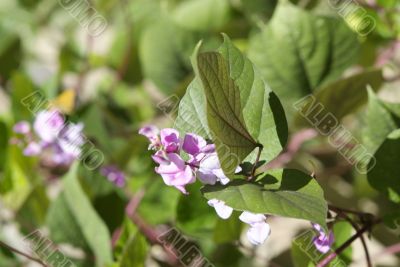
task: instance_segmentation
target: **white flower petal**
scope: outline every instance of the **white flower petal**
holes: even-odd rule
[[[244,211],[239,217],[240,220],[245,223],[249,224],[260,223],[265,221],[266,220],[266,216],[263,214],[257,214],[246,211]]]
[[[260,245],[264,243],[269,236],[271,231],[269,224],[265,222],[260,222],[262,223],[255,223],[251,225],[247,232],[247,237],[252,244],[255,245]]]
[[[207,203],[214,208],[219,217],[223,219],[228,219],[231,215],[233,211],[233,209],[225,204],[225,202],[217,199],[212,199],[207,202]]]

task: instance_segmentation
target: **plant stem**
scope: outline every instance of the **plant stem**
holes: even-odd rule
[[[39,259],[33,257],[17,249],[12,247],[1,241],[0,242],[0,246],[1,246],[15,253],[25,257],[35,262],[36,262],[45,267],[49,267],[46,264]]]
[[[251,174],[248,180],[251,180],[255,178],[255,174],[260,158],[263,147],[261,144],[259,145],[258,146],[258,151],[256,159],[254,164],[252,168]]]
[[[372,265],[368,249],[365,239],[363,235],[361,235],[360,238],[364,250],[367,263],[367,265],[368,267],[372,267]],[[360,229],[358,225],[346,214],[342,212],[339,212],[338,215],[348,221],[356,231],[356,232],[360,231]]]

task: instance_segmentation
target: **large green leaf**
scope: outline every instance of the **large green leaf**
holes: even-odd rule
[[[80,226],[82,233],[86,240],[90,248],[93,252],[96,258],[96,266],[102,266],[111,262],[112,260],[110,235],[106,226],[94,209],[88,199],[81,187],[77,178],[77,172],[78,164],[74,164],[63,179],[64,185],[64,189],[65,201],[79,226]]]
[[[262,149],[261,160],[270,161],[281,151],[287,140],[287,124],[283,109],[278,98],[265,83],[254,66],[231,42],[228,37],[224,35],[224,42],[217,52],[199,53],[195,52],[193,63],[196,73],[199,77],[194,80],[188,89],[180,104],[176,126],[183,132],[194,132],[208,138],[210,134],[216,144],[222,167],[227,174],[232,173],[238,163],[245,159],[254,161],[255,151],[249,156],[248,155],[256,147],[262,145],[266,149]]]
[[[269,161],[279,154],[287,142],[288,132],[288,128],[285,113],[279,99],[264,80],[258,70],[247,57],[243,55],[239,49],[235,47],[226,35],[224,35],[224,42],[218,50],[226,60],[229,66],[230,77],[234,82],[240,92],[240,99],[245,125],[253,139],[264,146],[261,156],[261,160]],[[253,152],[253,160],[255,155]]]
[[[324,196],[323,191],[315,179],[300,171],[287,169],[279,169],[267,172],[266,175],[255,183],[242,180],[235,180],[226,185],[206,186],[202,188],[202,192],[207,199],[218,199],[223,201],[236,210],[247,211],[274,215],[308,220],[320,224],[326,229],[326,225],[327,205]]]
[[[240,164],[258,145],[248,131],[245,124],[242,112],[242,108],[240,98],[240,92],[238,88],[230,77],[228,65],[222,55],[216,52],[206,52],[198,55],[198,71],[203,84],[207,102],[207,117],[209,126],[213,136],[213,140],[216,145],[218,156],[221,162],[221,166],[226,174],[230,174],[234,173],[236,166]]]
[[[400,169],[399,165],[400,153],[400,129],[398,129],[389,134],[387,138],[379,148],[374,155],[375,160],[370,162],[369,168],[372,168],[367,175],[368,180],[372,187],[383,193],[396,203],[400,203]]]
[[[378,98],[370,88],[368,94],[369,99],[365,119],[365,127],[363,130],[363,134],[362,138],[364,144],[370,153],[374,153],[390,133],[394,130],[400,128],[400,117],[397,117],[395,111],[396,107],[400,107],[400,104],[391,104],[385,103]]]
[[[280,3],[271,21],[263,29],[261,33],[256,35],[250,40],[249,57],[260,69],[264,77],[271,87],[285,102],[286,111],[291,115],[294,111],[291,105],[295,100],[314,91],[319,86],[335,79],[351,64],[355,62],[359,46],[356,34],[350,31],[342,19],[315,15],[287,3]]]

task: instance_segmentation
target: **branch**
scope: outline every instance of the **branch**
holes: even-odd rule
[[[356,232],[360,231],[360,230],[359,226],[344,212],[339,210],[337,211],[335,211],[338,215],[348,221],[356,231]],[[368,249],[365,239],[363,235],[361,235],[360,238],[364,250],[367,263],[368,267],[372,267],[372,265]]]
[[[13,252],[29,259],[45,267],[48,267],[44,262],[39,259],[38,259],[27,254],[17,249],[12,247],[1,241],[0,242],[0,246],[1,246]]]

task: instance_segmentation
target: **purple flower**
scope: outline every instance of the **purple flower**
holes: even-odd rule
[[[13,130],[14,132],[20,134],[24,134],[24,135],[29,133],[30,131],[30,124],[26,121],[20,121],[14,125]]]
[[[121,187],[125,186],[126,183],[125,174],[116,167],[112,165],[110,165],[101,168],[101,174],[105,176],[109,181],[114,183],[117,187]]]
[[[84,140],[82,132],[83,128],[83,124],[81,123],[76,124],[72,123],[69,123],[60,131],[58,139],[58,143],[62,149],[64,153],[68,154],[76,158],[80,155],[81,151],[81,147],[84,143]]]
[[[155,169],[157,173],[161,175],[166,185],[173,186],[175,187],[183,193],[187,194],[185,187],[188,184],[195,183],[195,177],[190,166],[186,165],[185,161],[177,154],[173,153],[168,153],[166,156],[168,160],[168,164],[162,164]]]
[[[35,156],[40,154],[42,150],[42,148],[38,143],[34,142],[30,142],[24,150],[23,153],[26,156]]]
[[[207,143],[205,139],[195,134],[189,133],[190,134],[186,134],[183,142],[182,149],[189,154],[194,156],[200,153],[207,145]]]
[[[320,225],[313,223],[312,222],[313,227],[318,233],[319,235],[315,237],[314,236],[313,242],[318,251],[319,251],[324,254],[328,252],[331,248],[332,245],[334,241],[334,236],[332,231],[331,230],[327,236],[326,234]]]
[[[34,122],[34,129],[36,133],[43,141],[48,142],[54,142],[57,137],[60,131],[63,127],[64,122],[64,118],[59,112],[55,110],[51,111],[48,111],[44,110],[46,111],[41,111],[38,113]]]
[[[143,127],[139,130],[139,134],[140,134],[148,138],[151,144],[150,143],[149,149],[156,149],[160,147],[161,145],[160,140],[158,134],[159,134],[159,130],[156,126],[152,125],[148,125]]]
[[[180,144],[179,133],[177,130],[170,128],[164,128],[166,129],[162,129],[160,133],[161,140],[161,144],[163,145],[165,152],[170,153],[175,153],[179,152]]]

